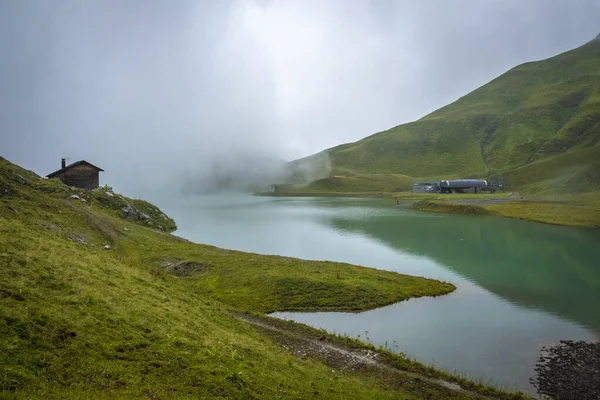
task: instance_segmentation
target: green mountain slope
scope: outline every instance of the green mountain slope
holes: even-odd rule
[[[357,142],[341,145],[299,161],[306,164],[309,160],[320,160],[327,154],[332,170],[346,169],[362,173],[397,173],[421,178],[487,176],[502,174],[545,160],[592,148],[597,149],[600,141],[600,39],[596,38],[583,46],[548,59],[518,66],[456,101],[420,119],[365,138]],[[549,176],[540,177],[532,176],[530,181],[554,179],[560,176],[564,180],[576,172],[569,168],[569,164],[558,162],[561,166],[552,170]],[[592,156],[577,169],[587,168],[585,175],[598,176],[600,167]]]

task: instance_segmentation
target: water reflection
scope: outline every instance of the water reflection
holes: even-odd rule
[[[509,301],[528,307],[538,308],[578,322],[595,330],[600,330],[600,245],[600,235],[598,231],[552,226],[516,220],[498,218],[464,217],[437,215],[424,218],[420,215],[407,211],[395,210],[371,214],[368,218],[345,217],[342,213],[320,221],[339,230],[367,235],[400,250],[427,257]]]

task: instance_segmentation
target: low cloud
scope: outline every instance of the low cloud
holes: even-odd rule
[[[600,7],[596,1],[490,1],[464,0],[457,2],[386,1],[265,1],[237,0],[219,2],[147,0],[87,2],[64,0],[55,2],[29,0],[0,2],[0,154],[42,174],[55,170],[61,158],[86,159],[107,170],[101,179],[126,192],[160,188],[178,189],[185,181],[210,182],[216,173],[267,168],[281,160],[291,160],[413,120],[461,96],[518,63],[546,57],[576,47],[597,35]]]

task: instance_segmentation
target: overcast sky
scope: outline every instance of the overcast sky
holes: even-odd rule
[[[136,185],[161,185],[166,178],[204,169],[215,158],[229,163],[246,154],[294,159],[416,119],[460,97],[517,64],[552,56],[588,42],[600,32],[600,0],[371,0],[297,0],[233,0],[229,1],[143,0],[0,0],[0,155],[44,175],[58,168],[62,156],[72,162],[83,158],[107,170],[100,180],[133,190]]]

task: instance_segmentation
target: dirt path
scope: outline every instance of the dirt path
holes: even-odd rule
[[[329,342],[323,339],[315,339],[298,331],[286,327],[282,324],[270,319],[246,314],[234,314],[237,318],[259,329],[272,338],[275,342],[291,353],[299,357],[317,359],[330,367],[340,371],[359,372],[364,372],[369,376],[381,377],[382,381],[392,381],[394,387],[428,397],[432,391],[438,395],[433,398],[489,399],[493,398],[466,390],[455,383],[429,377],[416,373],[403,370],[387,364],[381,358],[381,354],[373,350],[347,347]]]
[[[72,203],[72,202],[69,198],[64,200],[64,203],[76,211],[86,216],[88,220],[95,229],[99,233],[104,237],[106,241],[111,247],[115,247],[120,239],[124,238],[125,235],[110,224],[105,221],[101,219],[93,213],[83,208]]]

